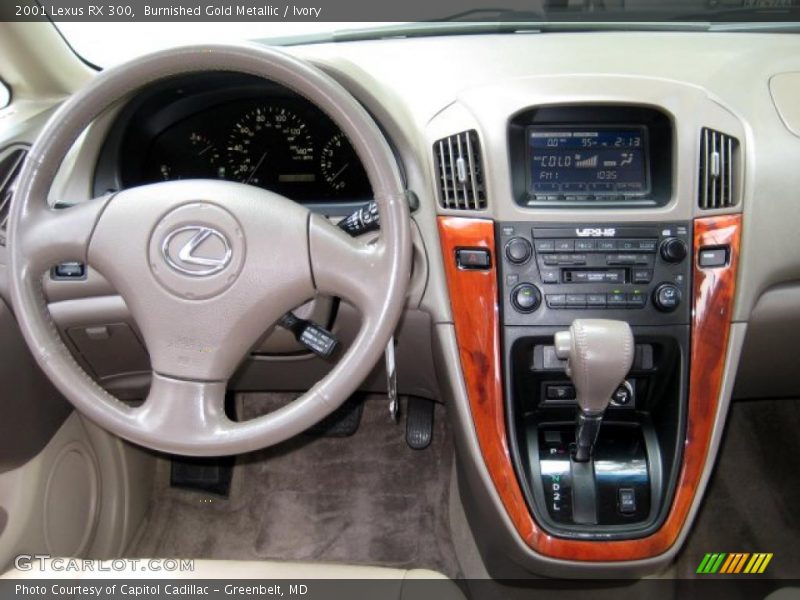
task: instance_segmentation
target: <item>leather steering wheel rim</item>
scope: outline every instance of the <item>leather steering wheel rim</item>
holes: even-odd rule
[[[9,222],[11,297],[19,326],[38,364],[69,401],[83,414],[102,427],[130,441],[163,452],[201,456],[236,454],[274,445],[304,431],[339,407],[358,387],[382,355],[404,309],[411,266],[411,236],[408,208],[396,161],[382,133],[364,108],[337,82],[317,68],[282,51],[254,45],[211,45],[186,47],[155,53],[105,71],[63,104],[45,126],[30,151],[19,178]],[[177,75],[221,71],[254,75],[287,87],[314,103],[344,131],[363,163],[379,208],[382,229],[376,243],[353,239],[302,206],[267,191],[236,183],[202,180],[169,182],[139,187],[56,210],[47,205],[50,188],[65,155],[87,126],[106,110],[147,85]],[[352,303],[362,315],[362,325],[356,339],[329,373],[300,398],[271,413],[245,422],[229,421],[224,412],[225,383],[262,334],[284,313],[317,294],[336,295]],[[82,262],[102,273],[119,291],[141,331],[154,368],[150,394],[139,408],[123,403],[98,385],[72,357],[49,314],[41,280],[52,265],[70,260]],[[170,252],[169,241],[191,227],[211,229],[230,252],[217,274],[201,275],[177,271],[164,262]]]

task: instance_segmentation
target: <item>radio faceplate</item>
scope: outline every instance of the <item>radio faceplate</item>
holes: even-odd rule
[[[625,320],[633,325],[688,324],[690,318],[691,276],[691,225],[687,222],[671,222],[655,224],[567,224],[539,225],[528,222],[499,223],[496,232],[504,324],[509,326],[532,325],[568,325],[576,318],[594,317]]]

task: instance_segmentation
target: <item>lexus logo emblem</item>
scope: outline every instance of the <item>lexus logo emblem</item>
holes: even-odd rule
[[[196,225],[190,225],[178,228],[172,231],[164,238],[161,249],[163,257],[170,267],[182,274],[194,277],[207,277],[220,272],[231,262],[232,250],[229,242],[223,233],[211,227]]]

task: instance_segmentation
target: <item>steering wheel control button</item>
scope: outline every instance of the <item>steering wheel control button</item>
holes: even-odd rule
[[[701,248],[699,252],[699,266],[702,268],[713,268],[722,267],[726,265],[728,261],[728,247],[718,247],[714,248]]]
[[[667,238],[661,243],[660,250],[661,257],[668,263],[678,263],[684,260],[688,253],[688,248],[686,243],[679,238]]]
[[[473,270],[487,270],[491,268],[491,257],[489,251],[485,249],[474,249],[460,248],[456,250],[456,262],[458,267],[462,269]]]
[[[653,294],[653,302],[657,309],[663,312],[672,312],[680,305],[681,299],[681,292],[679,288],[673,284],[667,283],[663,283],[656,288]]]
[[[205,299],[222,293],[231,286],[240,273],[244,263],[245,245],[243,230],[234,216],[221,206],[208,202],[198,201],[182,205],[163,216],[151,235],[149,250],[150,269],[160,284],[175,295],[192,300]]]
[[[541,304],[541,294],[537,287],[529,283],[522,283],[513,289],[511,295],[511,303],[516,310],[522,313],[530,313],[535,311]]]
[[[83,263],[73,261],[71,262],[64,262],[52,268],[51,273],[51,279],[56,280],[82,280],[86,278],[87,274],[86,268]]]
[[[532,257],[532,247],[526,238],[516,237],[508,241],[505,246],[505,253],[508,260],[514,264],[524,264]]]

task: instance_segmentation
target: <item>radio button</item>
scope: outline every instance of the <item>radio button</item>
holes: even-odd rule
[[[639,250],[644,251],[651,252],[655,252],[657,244],[657,240],[647,240],[638,240],[637,245]]]
[[[608,255],[606,261],[608,265],[632,265],[636,264],[637,260],[637,256],[633,254],[619,254],[617,255]]]
[[[653,271],[649,269],[634,269],[632,272],[632,283],[645,283],[643,284],[649,283],[652,279],[653,275]]]
[[[548,308],[562,308],[566,306],[566,296],[562,294],[556,295],[546,295],[546,301]]]
[[[555,240],[555,250],[561,252],[571,252],[575,250],[575,241],[570,239],[566,240]]]
[[[575,240],[575,250],[580,251],[590,251],[594,250],[596,246],[594,240]]]
[[[639,249],[638,245],[638,241],[634,240],[619,240],[619,249],[627,251],[633,250],[637,250]]]
[[[535,240],[535,248],[537,252],[551,252],[555,251],[555,244],[554,240],[549,240],[545,239],[543,240]]]
[[[665,261],[671,263],[679,263],[687,256],[688,252],[687,244],[679,238],[668,238],[663,241],[660,247],[660,254]]]
[[[618,245],[616,240],[597,240],[597,249],[603,251],[616,250],[618,249]]]

